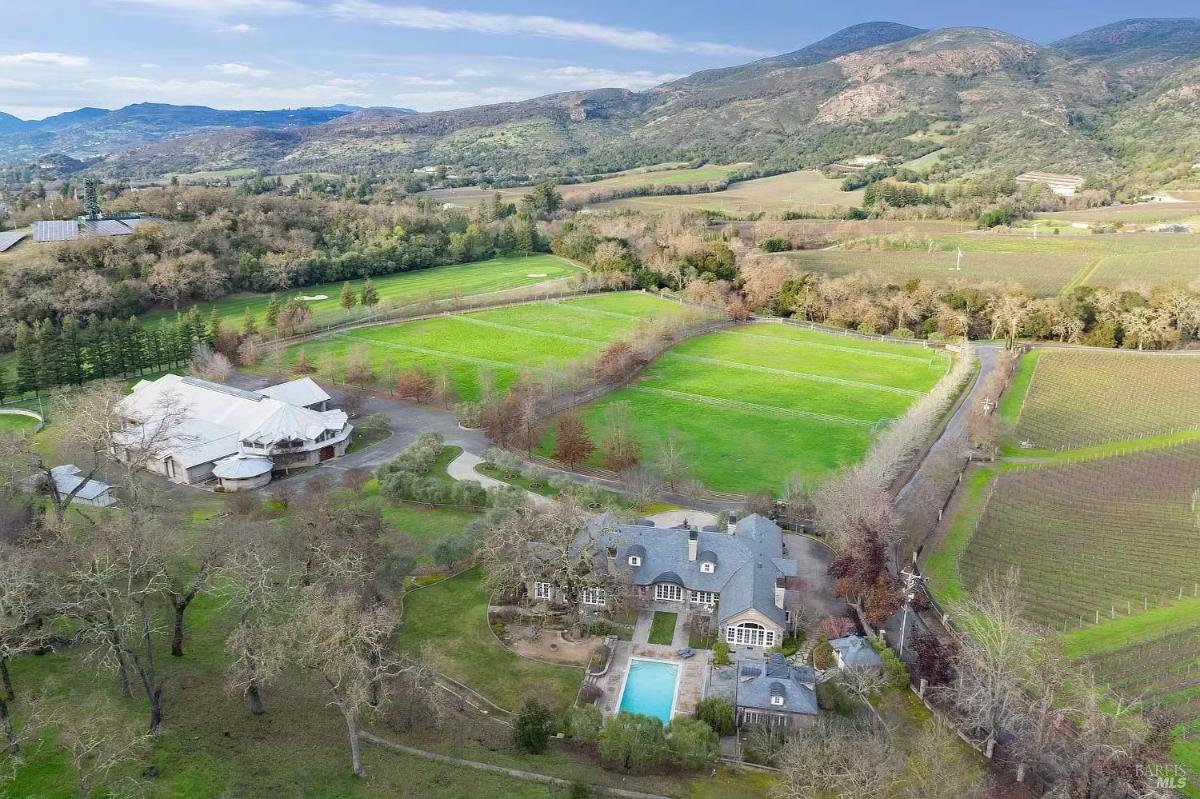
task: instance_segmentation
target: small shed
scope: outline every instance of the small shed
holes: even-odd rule
[[[217,479],[221,489],[233,492],[258,488],[266,485],[271,481],[273,465],[271,458],[253,456],[235,455],[217,462],[212,473]]]
[[[53,467],[51,471],[56,489],[60,495],[65,496],[75,492],[73,502],[96,507],[107,507],[115,504],[117,500],[110,485],[99,480],[84,478],[80,469],[72,463]]]
[[[853,667],[882,669],[884,664],[881,658],[870,645],[865,638],[858,636],[847,636],[841,638],[833,639],[829,642],[834,651],[837,662],[839,668]]]

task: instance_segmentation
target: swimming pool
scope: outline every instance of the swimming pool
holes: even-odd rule
[[[619,710],[657,717],[665,724],[670,721],[675,701],[677,687],[678,665],[663,661],[638,659],[631,659],[623,690]]]

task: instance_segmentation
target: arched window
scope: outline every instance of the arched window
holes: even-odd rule
[[[742,645],[768,648],[774,646],[776,635],[775,631],[766,629],[762,625],[752,622],[743,622],[736,625],[730,625],[726,627],[726,642],[732,645]]]

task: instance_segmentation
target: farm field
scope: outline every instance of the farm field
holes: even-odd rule
[[[597,355],[608,342],[628,336],[652,320],[694,315],[697,311],[647,294],[622,293],[519,306],[385,326],[359,328],[289,347],[283,354],[287,364],[294,364],[301,351],[317,369],[317,376],[343,380],[345,356],[357,348],[365,350],[378,381],[388,384],[390,374],[416,366],[435,373],[445,367],[457,398],[471,401],[480,398],[480,373],[491,372],[497,391],[507,389],[523,369],[539,374],[583,357]]]
[[[1125,698],[1164,715],[1172,725],[1176,737],[1172,752],[1176,762],[1191,776],[1191,796],[1200,795],[1200,600],[1186,599],[1169,606],[1073,632],[1064,637],[1064,650],[1067,655],[1089,666],[1099,679]]]
[[[596,442],[603,442],[606,420],[615,405],[627,403],[630,427],[648,460],[673,430],[692,476],[710,490],[741,493],[764,489],[777,491],[792,472],[815,478],[862,457],[877,426],[902,414],[915,399],[934,385],[948,370],[949,356],[916,346],[872,341],[778,324],[761,323],[706,335],[679,344],[648,367],[634,384],[615,392],[580,411]],[[544,451],[552,450],[552,434],[546,435]]]
[[[965,585],[975,585],[992,570],[1019,567],[1031,619],[1050,626],[1075,627],[1108,617],[1139,612],[1193,593],[1200,559],[1200,532],[1192,502],[1200,480],[1200,442],[1075,464],[1009,466],[997,477],[979,523],[959,562]]]
[[[1110,206],[1085,210],[1056,212],[1045,214],[1044,217],[1050,220],[1096,224],[1111,224],[1117,222],[1133,224],[1187,223],[1200,221],[1200,202],[1187,201],[1185,202],[1160,202]]]
[[[792,260],[804,269],[839,276],[857,272],[878,273],[884,280],[901,282],[916,278],[938,285],[971,284],[986,281],[1013,282],[1038,295],[1046,296],[1055,294],[1089,263],[1087,255],[1062,253],[1033,255],[1019,252],[984,251],[968,252],[965,248],[960,271],[956,270],[957,252],[936,249],[932,252],[908,250],[874,249],[837,249],[794,252],[781,256]]]
[[[1015,424],[1014,441],[1029,443],[1033,449],[1070,449],[1160,435],[1200,427],[1200,404],[1195,393],[1200,381],[1200,355],[1044,349],[1038,353],[1028,390]],[[1017,413],[1015,408],[1005,407],[1006,415]]]
[[[466,296],[532,285],[578,274],[582,271],[564,259],[549,255],[537,255],[528,257],[499,258],[481,262],[444,266],[374,277],[372,281],[380,296],[380,308],[393,307],[434,299],[449,298],[456,292]],[[277,293],[281,302],[291,297],[310,297],[308,304],[312,310],[314,324],[331,324],[350,317],[339,305],[339,296],[343,283],[339,281]],[[223,322],[239,325],[246,309],[250,308],[259,325],[264,323],[269,294],[241,293],[227,296],[210,303],[196,303],[205,313],[214,306]],[[165,309],[143,315],[143,321],[173,317],[176,311]],[[364,280],[351,280],[351,286],[356,292],[360,291]]]
[[[742,215],[761,212],[770,213],[816,206],[858,207],[862,201],[862,191],[844,192],[840,190],[840,181],[827,178],[817,171],[800,171],[736,183],[721,192],[627,198],[597,205],[596,208],[631,208],[639,210],[658,210],[678,208],[716,211],[733,215]]]

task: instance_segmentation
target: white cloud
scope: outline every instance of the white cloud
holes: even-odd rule
[[[245,23],[237,23],[219,29],[219,32],[238,34],[249,34],[257,31],[255,27]]]
[[[224,63],[220,64],[209,64],[206,69],[225,75],[232,76],[239,76],[259,78],[266,77],[272,73],[268,70],[254,67],[246,64],[238,63]]]
[[[143,63],[138,66],[143,69],[157,69],[161,68],[160,64],[152,63]]]
[[[179,104],[200,104],[225,108],[254,109],[330,105],[340,103],[356,103],[370,100],[370,96],[360,90],[326,82],[297,85],[248,85],[224,80],[160,79],[119,75],[103,78],[87,79],[84,83],[120,93],[120,102],[157,101]]]
[[[4,78],[0,78],[0,89],[20,90],[25,89],[32,89],[37,88],[37,84],[27,81]]]
[[[86,67],[90,62],[87,57],[54,52],[29,52],[20,54],[0,55],[0,65],[9,66],[40,66],[78,68]]]
[[[475,68],[463,68],[456,70],[453,74],[453,78],[463,79],[481,77],[490,77],[495,73],[491,70]]]
[[[449,78],[437,79],[418,76],[398,76],[394,79],[399,83],[410,86],[425,87],[451,86],[456,84],[456,80]]]
[[[350,19],[363,20],[401,27],[428,30],[463,30],[486,34],[532,36],[546,38],[591,42],[621,49],[658,52],[689,52],[724,56],[737,55],[742,56],[759,54],[746,48],[718,43],[681,41],[667,35],[649,31],[621,28],[548,16],[530,16],[457,10],[446,11],[418,5],[389,6],[367,0],[338,0],[330,7],[334,14]]]
[[[678,73],[654,73],[642,70],[627,72],[620,72],[608,69],[577,66],[565,66],[545,70],[542,74],[554,81],[561,81],[565,89],[626,88],[634,90],[647,89],[683,77]]]
[[[217,16],[224,16],[237,13],[288,13],[308,10],[308,6],[296,0],[116,0],[121,3],[149,6],[154,8]]]

